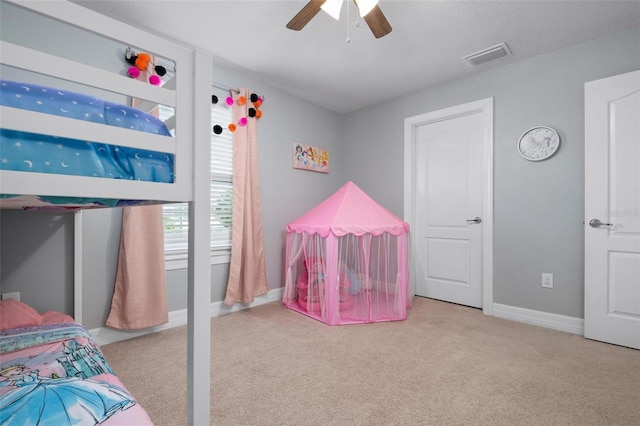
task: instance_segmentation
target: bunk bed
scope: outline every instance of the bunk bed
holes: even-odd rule
[[[68,161],[62,160],[59,164],[65,169],[32,171],[33,161],[20,158],[20,166],[10,167],[7,160],[0,168],[0,207],[34,210],[53,208],[81,211],[86,208],[107,207],[140,203],[189,203],[189,213],[187,393],[187,424],[209,424],[210,407],[210,319],[209,212],[210,206],[209,179],[195,179],[209,174],[210,126],[211,55],[203,51],[183,46],[99,14],[67,1],[43,2],[22,2],[14,0],[1,0],[6,4],[70,25],[75,29],[104,37],[121,44],[123,49],[132,46],[170,61],[176,67],[171,82],[158,86],[137,81],[124,74],[102,69],[66,56],[57,56],[49,51],[39,50],[11,41],[2,40],[0,46],[2,68],[25,73],[25,81],[4,83],[20,95],[19,90],[29,91],[37,87],[27,80],[32,75],[45,76],[68,85],[113,93],[125,99],[137,99],[148,105],[162,105],[175,109],[175,116],[169,120],[173,135],[160,134],[104,124],[94,120],[87,121],[6,104],[0,107],[0,126],[4,138],[14,135],[39,135],[36,143],[46,143],[47,139],[93,146],[93,157],[114,146],[115,150],[152,153],[169,160],[167,176],[154,181],[141,175],[126,177],[89,172],[87,177],[67,170]],[[79,283],[83,274],[77,268],[75,277]],[[82,298],[75,297],[79,315]],[[81,234],[76,234],[76,244],[81,244]],[[76,292],[81,292],[83,286],[76,283]],[[61,97],[71,93],[61,89]],[[29,31],[29,25],[25,23],[25,32]],[[57,88],[45,86],[45,90]],[[75,322],[81,321],[76,314]]]

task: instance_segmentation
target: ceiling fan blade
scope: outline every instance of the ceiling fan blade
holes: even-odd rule
[[[369,27],[376,38],[381,38],[388,34],[393,30],[379,6],[376,5],[367,15],[363,18]]]
[[[291,20],[286,26],[289,29],[297,31],[301,30],[321,9],[321,7],[325,2],[327,0],[310,0]]]

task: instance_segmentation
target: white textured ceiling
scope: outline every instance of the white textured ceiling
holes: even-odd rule
[[[347,2],[343,7],[340,22],[321,12],[300,32],[285,29],[287,23],[308,1],[239,0],[123,1],[78,0],[74,2],[114,18],[208,51],[227,62],[258,73],[263,81],[339,113],[344,113],[395,98],[409,92],[473,74],[488,68],[523,59],[596,38],[640,23],[640,1],[541,0],[537,1],[511,0],[425,1],[380,0],[379,5],[394,30],[386,37],[375,39],[363,20],[357,28],[355,6],[350,2],[350,16],[347,21]],[[514,55],[475,68],[469,67],[460,57],[505,41]],[[347,31],[352,41],[346,43]]]

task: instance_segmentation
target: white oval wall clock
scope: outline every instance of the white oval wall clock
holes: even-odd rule
[[[522,157],[530,161],[542,161],[554,155],[560,146],[560,138],[557,132],[552,128],[544,126],[536,126],[524,132],[518,141],[518,151]]]

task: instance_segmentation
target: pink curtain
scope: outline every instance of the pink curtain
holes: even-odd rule
[[[168,322],[168,310],[164,256],[164,232],[162,206],[158,205],[125,207],[123,212],[119,254],[115,285],[110,312],[106,322],[107,326],[119,329],[137,329],[157,326]],[[145,82],[149,79],[149,72],[142,71],[138,79]],[[141,103],[135,99],[131,103],[135,107]],[[149,113],[157,116],[158,111],[155,109]]]
[[[233,135],[233,194],[232,217],[232,245],[230,271],[224,303],[230,305],[237,303],[252,303],[255,297],[267,293],[268,289],[265,264],[259,176],[257,132],[257,119],[249,116],[250,91],[244,88],[234,95],[233,118],[235,123],[241,123],[246,119],[246,125],[239,125]],[[241,97],[247,102],[237,102]]]
[[[110,310],[106,325],[118,329],[136,329],[156,326],[168,322],[168,313],[164,256],[164,231],[161,205],[126,207],[123,211],[121,236],[115,287]]]

